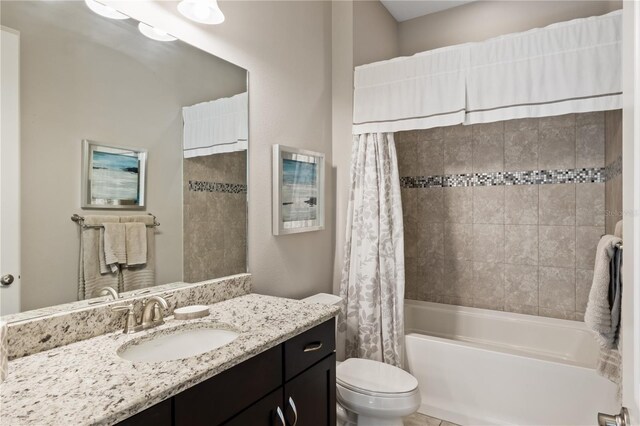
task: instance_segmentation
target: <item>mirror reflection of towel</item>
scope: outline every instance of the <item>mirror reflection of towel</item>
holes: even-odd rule
[[[103,287],[108,286],[114,288],[119,288],[119,274],[114,274],[104,265],[105,273],[102,273],[102,265],[104,257],[103,245],[100,236],[103,234],[104,228],[96,228],[90,226],[100,226],[106,223],[119,223],[118,216],[87,215],[84,224],[90,227],[80,227],[80,252],[79,271],[78,294],[78,300],[83,300],[88,298],[95,297],[96,292]]]
[[[116,272],[119,268],[119,264],[127,264],[127,255],[125,237],[125,228],[124,224],[118,223],[105,223],[103,239],[105,260],[106,265],[111,269],[111,272]]]
[[[149,287],[155,285],[155,235],[154,218],[149,215],[133,215],[131,216],[123,216],[119,219],[121,223],[140,223],[145,225],[146,240],[142,240],[146,248],[146,262],[143,264],[127,266],[122,268],[122,286],[121,291],[129,291]]]
[[[147,228],[144,223],[136,222],[129,222],[124,223],[125,229],[125,239],[127,262],[126,262],[128,266],[142,265],[147,263]]]

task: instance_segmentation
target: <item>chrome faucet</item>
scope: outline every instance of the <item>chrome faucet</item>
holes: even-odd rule
[[[116,300],[120,297],[117,291],[111,287],[107,286],[105,286],[100,289],[98,293],[98,296],[105,296],[109,295],[114,299],[112,300]]]
[[[150,297],[143,302],[143,308],[142,317],[139,322],[134,312],[135,308],[133,304],[130,304],[122,306],[113,307],[112,311],[117,312],[122,311],[126,311],[127,316],[124,328],[123,333],[130,334],[158,326],[164,324],[163,309],[167,309],[168,305],[166,301],[171,295],[163,297],[156,295]]]
[[[145,329],[153,327],[164,324],[163,312],[160,308],[164,309],[168,309],[168,305],[166,301],[162,296],[155,295],[148,298],[144,304],[142,317],[141,324],[142,329]]]

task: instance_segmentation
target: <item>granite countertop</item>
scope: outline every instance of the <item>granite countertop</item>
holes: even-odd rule
[[[120,331],[85,340],[10,361],[8,378],[0,386],[0,425],[63,425],[114,424],[185,390],[333,317],[338,311],[338,307],[304,303],[296,300],[251,294],[210,305],[211,315],[202,319],[187,321],[168,319],[163,326],[126,336]],[[119,357],[116,352],[122,344],[149,334],[188,324],[224,323],[241,332],[240,336],[230,344],[198,356],[180,360],[149,363],[133,363]]]

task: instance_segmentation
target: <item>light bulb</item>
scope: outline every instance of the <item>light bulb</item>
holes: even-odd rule
[[[95,0],[85,0],[85,4],[95,13],[107,18],[120,20],[124,20],[129,18],[128,16],[118,11],[112,7],[103,4]]]
[[[173,41],[177,40],[177,39],[164,31],[157,28],[151,26],[142,22],[138,23],[138,28],[141,33],[147,37],[159,41]]]
[[[182,0],[178,5],[178,9],[181,14],[189,19],[199,23],[208,24],[219,24],[225,21],[225,17],[218,5],[216,0]]]
[[[207,20],[211,14],[211,8],[206,4],[202,2],[198,2],[193,5],[193,10],[194,16],[195,16],[200,20]]]

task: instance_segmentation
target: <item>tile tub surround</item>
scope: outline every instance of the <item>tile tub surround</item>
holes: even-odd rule
[[[70,304],[43,309],[43,316],[35,316],[38,311],[2,317],[8,321],[15,321],[8,324],[9,359],[11,360],[73,343],[116,331],[124,327],[125,315],[112,312],[112,307],[124,305],[135,302],[140,316],[141,301],[153,294],[172,295],[167,301],[169,307],[167,316],[177,307],[199,304],[207,305],[251,293],[251,274],[242,274],[193,284],[175,283],[154,287],[150,293],[95,305],[69,310]],[[30,319],[21,319],[27,316],[31,315]]]
[[[616,223],[622,219],[622,132],[622,110],[616,110],[605,112],[605,160],[607,176],[605,187],[605,208],[606,214],[605,225],[606,231],[609,235],[614,233]]]
[[[223,323],[239,329],[241,335],[228,345],[198,356],[181,360],[152,363],[132,363],[118,357],[116,351],[122,344],[150,333],[164,332],[184,323],[180,321],[170,320],[164,325],[148,331],[126,336],[120,331],[18,359],[9,363],[9,377],[0,386],[0,397],[2,404],[0,423],[14,425],[68,425],[113,424],[181,392],[329,319],[337,314],[338,307],[305,303],[301,301],[251,294],[210,305],[211,316],[188,323]]]
[[[247,272],[247,221],[246,150],[184,159],[183,178],[183,195],[184,201],[183,214],[184,248],[183,278],[187,282],[197,282],[205,279]]]
[[[396,140],[401,180],[405,233],[406,298],[576,320],[583,318],[592,277],[596,244],[605,230],[605,186],[610,173],[605,160],[605,134],[611,120],[603,111],[533,119],[523,119],[467,126],[458,126],[396,133]]]

